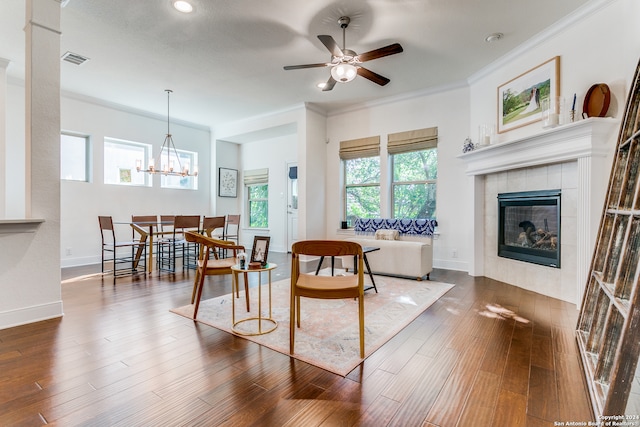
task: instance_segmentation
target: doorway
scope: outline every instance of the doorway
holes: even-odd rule
[[[298,170],[296,162],[287,163],[287,252],[291,252],[292,245],[298,240]]]

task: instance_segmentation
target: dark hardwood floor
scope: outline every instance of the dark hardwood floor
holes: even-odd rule
[[[115,287],[111,279],[92,275],[96,267],[63,269],[63,279],[90,274],[62,284],[65,317],[0,331],[0,426],[53,424],[63,426],[161,426],[336,426],[554,426],[554,422],[591,421],[592,417],[575,344],[574,329],[577,315],[576,306],[486,278],[473,278],[462,272],[435,270],[430,279],[456,284],[453,289],[344,378],[232,335],[173,314],[168,310],[189,303],[194,272],[119,278]],[[230,292],[230,278],[210,278],[203,299]],[[271,253],[269,259],[279,264],[274,281],[289,277],[290,255]]]

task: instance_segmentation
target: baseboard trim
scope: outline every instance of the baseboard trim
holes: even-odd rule
[[[17,309],[3,312],[0,312],[0,330],[37,322],[61,317],[64,315],[63,310],[63,304],[61,300],[50,303],[27,307]]]

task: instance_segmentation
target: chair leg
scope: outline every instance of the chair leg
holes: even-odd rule
[[[360,346],[360,357],[363,358],[365,353],[364,348],[364,300],[362,292],[359,298],[359,324]]]
[[[196,271],[196,275],[195,275],[193,288],[192,292],[191,303],[192,305],[194,303],[198,287],[198,285],[200,277],[200,270],[199,267]]]
[[[247,312],[250,312],[249,290],[248,281],[248,273],[244,271],[245,296],[246,300],[246,304]],[[258,287],[259,286],[262,284],[258,283]]]
[[[295,303],[296,299],[293,288],[291,292],[290,305],[290,354],[294,354],[295,331],[295,312],[296,314]]]
[[[195,304],[193,318],[194,322],[196,320],[197,314],[199,307],[200,302],[204,284],[204,280],[206,276],[203,271],[201,272]]]
[[[300,305],[301,303],[300,296],[296,296],[296,301],[297,327],[299,328],[301,324],[301,316],[300,314],[301,310]]]

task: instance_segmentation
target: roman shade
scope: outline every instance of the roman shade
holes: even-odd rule
[[[262,169],[246,170],[243,172],[244,176],[244,185],[249,185],[268,184],[269,172],[269,168],[264,168]]]
[[[374,136],[372,137],[362,138],[358,139],[343,141],[340,142],[340,148],[339,153],[340,159],[345,160],[367,157],[372,157],[380,155],[380,136]]]
[[[433,127],[390,134],[388,136],[387,150],[389,154],[396,154],[428,149],[437,147],[437,127]]]

